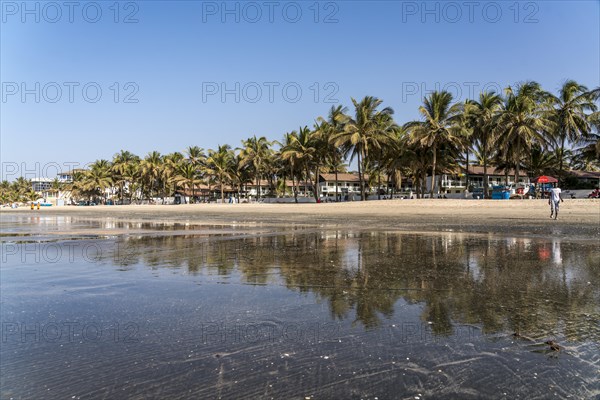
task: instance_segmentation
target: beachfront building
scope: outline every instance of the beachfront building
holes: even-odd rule
[[[435,176],[437,180],[436,185],[439,194],[464,194],[466,189],[472,190],[484,187],[484,170],[483,166],[469,166],[467,172],[457,173],[444,173]],[[526,170],[520,170],[519,175],[518,182],[514,181],[515,171],[511,169],[507,171],[498,169],[493,167],[488,167],[487,172],[489,185],[494,186],[505,185],[508,172],[508,185],[515,186],[526,186],[530,185],[530,179]],[[427,193],[431,190],[432,181],[431,176],[427,176]]]
[[[47,202],[57,205],[61,205],[70,199],[70,192],[65,189],[65,184],[72,182],[72,174],[70,175],[62,172],[57,175],[57,178],[37,177],[31,179],[32,190],[39,194],[40,198],[43,198]]]
[[[75,169],[67,171],[60,172],[57,176],[57,177],[59,181],[68,183],[73,182],[74,176],[75,174],[84,172],[87,170],[80,168],[75,168]]]
[[[341,201],[352,199],[357,201],[360,197],[360,181],[358,173],[337,173],[337,185],[336,182],[336,175],[333,173],[319,174],[319,189],[321,197],[330,200],[335,200],[336,188]],[[387,175],[382,175],[380,180],[372,179],[367,173],[363,177],[366,194],[369,199],[375,199],[388,197],[392,195],[399,196],[408,194],[412,187],[412,181],[409,179],[402,180],[402,187],[397,189],[395,179],[390,179]]]
[[[356,195],[360,196],[360,181],[357,173],[337,173],[337,187],[336,184],[336,173],[319,174],[319,190],[322,198],[323,197],[335,199],[336,191],[342,200],[346,199],[350,196]],[[363,178],[367,180],[368,176]]]
[[[43,197],[47,197],[52,190],[53,179],[49,178],[36,177],[31,179],[32,190],[39,194]]]
[[[572,170],[567,172],[567,176],[572,178],[576,180],[578,184],[587,188],[600,188],[600,171],[586,171]]]
[[[281,181],[270,182],[266,180],[259,180],[258,187],[256,182],[249,182],[245,184],[242,194],[242,197],[250,198],[256,198],[260,193],[260,197],[287,196],[293,197],[294,189],[294,185],[297,191],[297,195],[301,197],[306,197],[313,196],[313,187],[312,183],[304,181],[297,181],[293,182],[289,179],[285,181],[285,186],[284,188]]]

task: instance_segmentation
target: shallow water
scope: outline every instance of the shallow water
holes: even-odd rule
[[[394,231],[336,230],[303,227],[138,223],[55,217],[33,219],[2,215],[2,263],[0,268],[2,339],[0,354],[0,398],[332,398],[592,398],[600,395],[600,253],[597,240],[449,233],[414,234]],[[557,342],[561,351],[551,351],[548,340]]]

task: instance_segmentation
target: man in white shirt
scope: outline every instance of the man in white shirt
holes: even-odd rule
[[[551,213],[550,218],[554,218],[556,220],[558,216],[559,208],[559,204],[564,201],[562,198],[561,193],[561,189],[557,187],[555,187],[550,190],[549,197],[549,204],[551,209]]]

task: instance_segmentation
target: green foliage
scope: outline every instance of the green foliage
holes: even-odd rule
[[[488,166],[515,172],[515,177],[523,167],[533,175],[554,173],[562,177],[565,163],[570,169],[600,170],[600,114],[597,110],[600,88],[592,90],[569,79],[564,83],[556,96],[544,91],[537,82],[527,82],[506,89],[504,95],[491,92],[481,93],[477,99],[455,104],[450,92],[432,92],[419,108],[421,120],[408,122],[401,127],[394,121],[392,108],[383,106],[383,100],[368,95],[359,101],[352,98],[353,115],[348,115],[348,109],[340,105],[331,107],[327,117],[318,117],[311,130],[307,125],[285,134],[281,143],[256,135],[242,141],[241,148],[233,149],[226,144],[207,151],[197,146],[190,146],[182,153],[177,152],[163,155],[154,150],[142,158],[123,150],[113,156],[112,161],[98,160],[88,169],[73,172],[73,181],[68,184],[55,180],[50,191],[55,193],[66,193],[76,200],[139,202],[168,197],[181,190],[192,193],[192,201],[205,188],[220,191],[220,198],[224,201],[226,192],[241,195],[250,183],[263,186],[267,183],[269,196],[289,194],[287,180],[291,178],[293,195],[297,198],[299,186],[313,186],[313,196],[318,199],[319,173],[324,172],[337,174],[346,171],[347,165],[356,159],[362,199],[370,189],[394,182],[399,189],[404,177],[409,177],[416,192],[424,195],[426,175],[440,173],[459,173],[470,164],[470,156],[487,171]],[[4,203],[29,201],[33,196],[31,182],[21,178],[11,182],[4,181],[0,186],[0,201]],[[574,186],[576,182],[566,177],[565,185]],[[435,179],[430,192],[433,196],[437,183]]]

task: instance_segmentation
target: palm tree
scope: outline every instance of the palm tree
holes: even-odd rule
[[[113,186],[113,182],[111,174],[111,164],[106,160],[98,160],[91,165],[91,168],[83,173],[82,186],[83,190],[88,193],[88,196],[93,195],[102,196],[104,202],[106,202],[106,190]]]
[[[563,178],[563,165],[565,146],[566,141],[573,143],[578,141],[590,132],[590,125],[588,119],[587,111],[593,112],[597,110],[597,106],[594,102],[594,97],[585,86],[579,84],[573,80],[567,80],[562,86],[559,91],[559,96],[554,96],[550,95],[550,101],[553,106],[550,117],[554,124],[555,131],[555,135],[560,144],[559,167],[559,179]]]
[[[327,149],[326,154],[326,163],[330,170],[334,171],[335,177],[336,197],[336,202],[340,200],[339,193],[338,174],[340,170],[345,167],[345,163],[343,161],[343,153],[341,148],[335,144],[336,135],[343,130],[343,123],[347,109],[347,108],[341,105],[336,106],[332,106],[329,112],[327,120],[322,117],[317,118],[320,123],[321,121],[319,132],[324,141],[324,145]]]
[[[351,162],[356,156],[357,158],[359,179],[361,191],[361,200],[366,200],[363,172],[369,159],[369,153],[371,149],[379,149],[390,140],[388,132],[382,131],[382,122],[385,118],[393,116],[393,108],[387,107],[381,110],[377,110],[383,101],[375,97],[367,96],[361,102],[357,102],[354,98],[351,99],[355,109],[355,117],[353,118],[346,115],[337,117],[343,127],[340,131],[333,136],[333,140],[336,146],[341,147],[346,155],[350,155]]]
[[[252,181],[251,179],[250,168],[245,163],[239,152],[233,156],[234,158],[232,162],[232,179],[238,187],[238,194],[237,198],[239,203],[241,200],[241,193],[244,192],[244,187],[247,183]]]
[[[577,141],[578,148],[575,151],[575,161],[579,169],[590,171],[595,171],[600,170],[600,112],[595,112],[588,116],[588,119],[593,129]]]
[[[382,136],[380,143],[386,145],[384,146],[374,147],[371,159],[367,165],[372,167],[372,170],[376,179],[368,179],[373,182],[373,185],[369,184],[369,187],[373,187],[376,182],[378,187],[377,191],[378,199],[381,199],[381,186],[386,157],[390,157],[385,153],[396,144],[397,134],[403,130],[394,122],[394,120],[390,114],[379,114],[377,117],[377,122],[379,131]]]
[[[193,164],[188,162],[179,164],[178,168],[173,179],[175,183],[181,185],[191,191],[192,195],[190,201],[190,202],[194,201],[195,195],[195,191],[196,185],[202,182],[199,176],[199,174],[196,168]]]
[[[63,186],[63,182],[61,182],[58,178],[54,178],[51,183],[51,192],[54,193],[57,200],[60,195],[60,192]]]
[[[296,168],[300,166],[302,161],[302,154],[298,139],[298,135],[296,131],[292,131],[291,133],[285,133],[282,145],[280,152],[280,156],[283,161],[289,164],[292,181],[292,189],[294,197],[296,203],[298,203],[296,182],[295,177],[297,172]]]
[[[530,176],[533,177],[556,172],[557,158],[562,156],[560,148],[557,152],[551,152],[537,144],[532,146],[530,157],[525,158],[524,165]]]
[[[317,138],[314,132],[306,126],[299,128],[298,134],[296,140],[297,150],[298,150],[305,175],[305,182],[310,183],[313,187],[313,194],[316,200],[318,197],[317,184],[318,177],[315,177],[315,182],[313,185],[310,172],[313,166],[318,165],[318,157],[317,150],[318,152]]]
[[[503,157],[507,162],[510,157],[515,168],[515,183],[518,182],[522,157],[530,154],[531,147],[535,144],[543,145],[548,143],[549,133],[553,130],[552,123],[546,116],[547,114],[543,108],[543,103],[548,101],[548,93],[543,91],[537,82],[527,82],[517,86],[515,91],[511,86],[507,88],[504,108],[498,116],[494,129],[494,134],[498,136],[498,144],[502,151]]]
[[[141,163],[142,182],[146,182],[148,184],[149,188],[150,197],[152,197],[155,191],[158,186],[161,175],[162,174],[163,158],[159,152],[153,151],[148,154]]]
[[[402,187],[402,177],[411,175],[411,166],[416,155],[411,149],[407,132],[403,128],[399,127],[393,136],[392,134],[390,143],[385,146],[384,150],[382,163],[388,177],[388,184],[393,183],[396,189]],[[392,196],[394,193],[392,188],[392,190]]]
[[[206,169],[206,173],[215,177],[220,186],[221,198],[221,202],[224,203],[224,187],[226,183],[232,180],[234,165],[234,155],[229,145],[219,145],[216,151],[212,150],[208,150],[208,157],[206,161],[207,168]]]
[[[484,173],[484,194],[485,198],[489,198],[489,183],[488,168],[490,155],[495,139],[493,135],[494,123],[498,114],[501,110],[503,105],[502,98],[493,91],[479,93],[479,101],[471,100],[467,100],[465,110],[468,123],[473,130],[473,136],[477,141],[483,165]]]
[[[413,121],[406,124],[405,128],[409,133],[412,143],[416,144],[423,148],[427,148],[431,149],[432,157],[431,168],[432,166],[432,179],[430,197],[433,198],[435,190],[436,181],[438,150],[444,143],[452,146],[457,145],[460,141],[459,135],[461,127],[458,123],[460,116],[460,105],[456,104],[452,106],[452,94],[446,91],[439,92],[437,91],[432,93],[424,99],[424,105],[419,107],[419,111],[423,119],[422,121]]]
[[[184,151],[187,155],[187,161],[193,165],[197,167],[200,167],[204,162],[206,158],[206,156],[203,148],[196,146],[190,146]]]
[[[184,158],[183,154],[178,152],[174,152],[164,156],[163,161],[162,171],[161,178],[163,185],[163,192],[169,197],[173,195],[176,189],[175,177],[180,165],[184,162]],[[169,186],[173,182],[174,188]],[[169,187],[167,190],[168,185]],[[163,202],[164,204],[164,197]]]
[[[270,147],[272,143],[267,140],[264,136],[259,138],[255,136],[242,141],[242,147],[240,155],[245,165],[252,166],[255,177],[257,194],[257,199],[260,199],[260,180],[261,176],[264,172],[266,164],[271,156],[272,151]]]
[[[122,150],[113,156],[112,169],[113,174],[112,176],[114,183],[119,185],[119,189],[120,201],[122,205],[123,203],[124,191],[125,185],[131,182],[131,175],[127,173],[130,171],[132,163],[139,162],[139,157],[135,155],[128,151]]]

